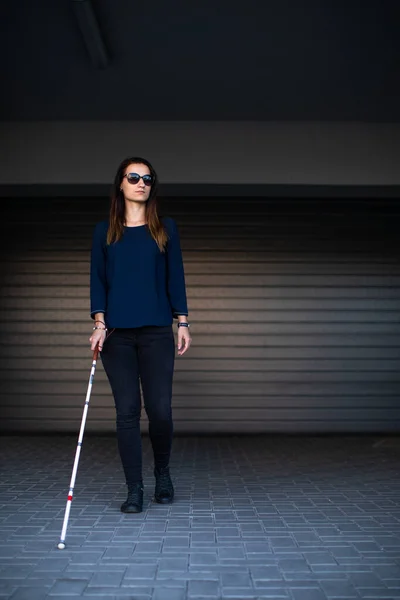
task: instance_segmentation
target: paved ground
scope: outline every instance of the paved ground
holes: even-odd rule
[[[139,515],[123,515],[118,508],[126,496],[114,437],[85,437],[65,550],[57,550],[76,443],[76,437],[3,437],[0,442],[2,460],[0,510],[0,598],[16,600],[69,599],[83,598],[153,600],[182,600],[186,598],[258,598],[304,600],[346,599],[351,598],[400,599],[400,443],[395,437],[384,441],[377,437],[251,437],[175,438],[172,467],[176,490],[176,502],[168,508],[151,503],[154,484],[149,439],[144,438],[145,466],[145,511]]]

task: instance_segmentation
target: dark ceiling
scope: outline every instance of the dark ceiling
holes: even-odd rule
[[[1,120],[333,120],[400,121],[400,0],[283,0],[233,3],[187,0],[183,2],[157,0],[140,3],[130,0],[93,0],[93,4],[112,59],[109,68],[97,70],[91,64],[69,0],[20,0],[7,3],[2,9],[1,47],[3,59],[3,90],[0,107]]]

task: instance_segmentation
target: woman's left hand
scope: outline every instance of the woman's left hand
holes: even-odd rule
[[[189,328],[187,327],[179,327],[178,330],[178,342],[177,346],[178,350],[178,355],[180,356],[184,354],[189,348],[191,344],[192,339],[190,335]]]

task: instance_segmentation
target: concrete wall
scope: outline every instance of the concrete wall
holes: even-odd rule
[[[0,185],[29,184],[110,184],[121,158],[131,155],[141,155],[152,161],[164,184],[205,184],[221,183],[230,184],[381,185],[400,185],[400,123],[322,122],[161,122],[102,122],[96,121],[50,122],[0,122],[0,149],[2,157]]]

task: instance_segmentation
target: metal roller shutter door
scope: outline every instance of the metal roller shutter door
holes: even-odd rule
[[[399,429],[400,289],[399,237],[400,211],[396,200],[231,198],[190,198],[165,198],[162,211],[177,219],[182,241],[194,343],[189,354],[176,360],[173,406],[176,432],[346,432],[391,431]],[[107,215],[108,200],[103,198],[9,199],[2,227],[1,346],[1,427],[3,431],[78,431],[90,365],[88,342],[90,331],[88,289],[89,253],[93,224]],[[89,431],[114,431],[115,425],[114,407],[105,373],[98,366],[87,425]],[[143,431],[147,427],[143,411]]]

